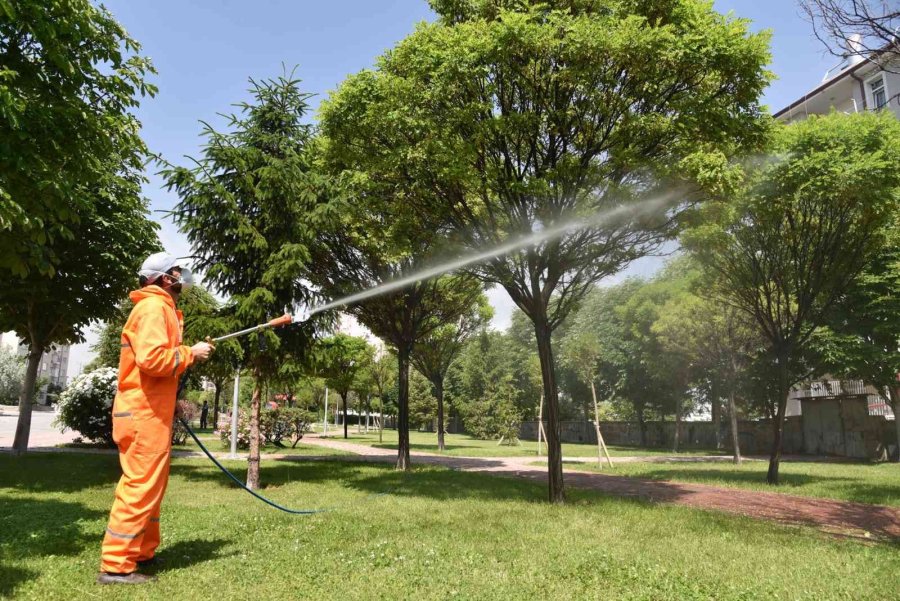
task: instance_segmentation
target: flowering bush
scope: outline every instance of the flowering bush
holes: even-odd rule
[[[196,404],[185,400],[178,400],[177,404],[183,419],[190,424],[197,416],[198,412]],[[189,434],[182,424],[180,420],[176,419],[173,425],[172,445],[185,445]]]
[[[260,413],[260,441],[262,445],[269,444],[284,448],[283,440],[290,439],[293,448],[310,428],[315,416],[310,412],[297,408],[279,408],[277,409],[263,409]],[[245,410],[240,410],[238,416],[238,426],[237,449],[248,449],[250,436],[249,429],[249,415]],[[230,425],[219,430],[221,439],[224,444],[230,445],[231,429]]]
[[[55,424],[65,430],[70,429],[80,433],[85,438],[93,442],[102,443],[113,446],[112,431],[112,404],[117,390],[117,369],[105,367],[77,376],[72,382],[59,396],[58,407],[59,412]]]
[[[250,440],[249,415],[245,410],[238,410],[237,445],[235,446],[239,449],[248,449]],[[229,425],[220,429],[220,438],[224,445],[230,445],[231,439],[231,415],[228,420]]]

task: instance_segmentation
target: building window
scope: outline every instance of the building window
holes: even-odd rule
[[[883,75],[880,74],[873,79],[868,81],[868,84],[871,97],[871,104],[874,111],[885,107],[887,103],[887,92]]]

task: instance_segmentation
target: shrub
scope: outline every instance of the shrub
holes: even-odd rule
[[[180,410],[183,419],[189,423],[196,418],[199,412],[196,405],[190,401],[178,400],[177,404]],[[173,426],[172,445],[185,445],[189,434],[180,421],[176,419]]]
[[[292,448],[295,448],[298,443],[306,432],[310,431],[312,423],[315,421],[316,417],[312,412],[297,408],[287,408],[278,410],[281,412],[280,421],[285,424],[287,434],[290,438],[292,443]]]
[[[72,382],[59,396],[59,413],[54,423],[62,428],[63,432],[70,429],[79,433],[85,438],[93,442],[114,446],[112,435],[112,404],[117,390],[117,369],[105,367],[77,376]]]
[[[239,409],[238,416],[237,441],[236,449],[248,449],[250,440],[249,421],[249,414],[245,411]],[[229,425],[220,430],[220,440],[226,445],[230,445],[231,441],[231,421],[229,418]]]
[[[270,444],[280,447],[284,447],[284,439],[289,438],[293,449],[305,433],[309,431],[315,417],[311,412],[297,408],[279,408],[277,409],[262,409],[260,413],[260,437],[262,444]],[[237,449],[249,449],[249,420],[248,413],[242,410],[238,417],[238,428]],[[231,430],[230,426],[220,430],[220,436],[223,443],[229,446],[231,441]]]
[[[493,382],[489,384],[484,397],[474,400],[461,399],[457,402],[457,406],[462,416],[466,430],[473,436],[480,439],[498,439],[502,438],[510,444],[518,444],[518,431],[521,424],[521,416],[515,405],[517,392],[508,379],[503,379],[498,382]]]
[[[112,406],[117,389],[118,369],[103,367],[77,376],[72,382],[59,396],[58,404],[59,412],[54,424],[64,431],[68,429],[78,432],[84,438],[92,442],[109,446],[115,446],[112,433]],[[173,429],[172,443],[181,445],[186,442],[187,434],[182,425],[176,420]],[[197,409],[193,404],[183,401],[178,401],[187,420],[195,419]]]

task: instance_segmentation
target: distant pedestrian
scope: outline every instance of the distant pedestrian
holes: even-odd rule
[[[205,429],[207,426],[207,421],[209,410],[208,401],[204,400],[201,408],[200,419],[200,425],[201,429]]]

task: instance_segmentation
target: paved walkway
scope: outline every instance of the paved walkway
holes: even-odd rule
[[[567,485],[614,495],[718,511],[793,524],[809,525],[829,533],[852,537],[900,540],[900,509],[892,507],[721,487],[699,484],[658,481],[574,470],[566,466],[565,481]],[[481,458],[455,457],[416,452],[410,454],[415,462],[468,471],[489,473],[501,476],[523,478],[547,484],[546,467],[531,465],[536,457]],[[355,453],[366,460],[392,462],[396,460],[396,451],[312,436],[303,438],[305,443]],[[632,461],[709,461],[710,457],[613,458]]]

